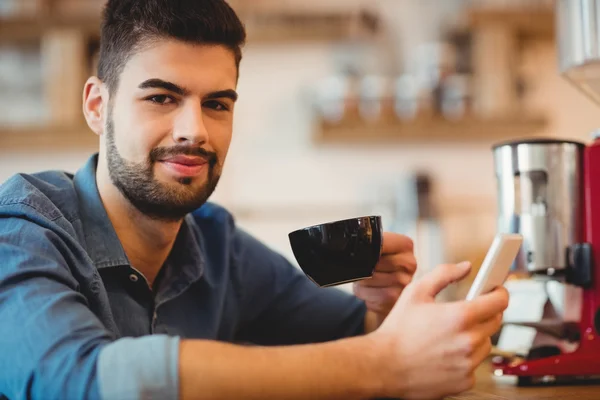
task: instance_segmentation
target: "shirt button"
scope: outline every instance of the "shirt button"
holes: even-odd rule
[[[139,278],[138,277],[136,274],[131,274],[129,277],[129,279],[133,282],[137,282]]]

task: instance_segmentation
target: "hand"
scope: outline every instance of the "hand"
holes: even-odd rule
[[[413,253],[413,242],[409,237],[395,233],[385,232],[383,238],[382,255],[371,278],[357,282],[353,284],[354,295],[365,301],[368,310],[377,315],[375,328],[379,326],[394,306],[403,290],[412,280],[417,267],[416,259]]]
[[[475,370],[491,352],[491,337],[501,326],[503,312],[508,306],[509,295],[507,290],[501,287],[470,302],[462,301],[447,303],[435,303],[435,296],[449,284],[465,278],[470,270],[470,263],[460,265],[442,265],[408,286],[388,317],[377,331],[366,336],[372,340],[371,345],[379,362],[379,370],[385,397],[412,399],[428,399],[441,398],[471,389],[475,382]]]

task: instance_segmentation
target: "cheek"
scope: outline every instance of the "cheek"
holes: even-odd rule
[[[217,154],[220,163],[223,163],[228,152],[232,137],[232,119],[223,119],[221,120],[209,120],[205,121],[207,132],[208,130],[210,145]]]
[[[125,95],[126,91],[121,91],[117,94],[112,111],[112,117],[114,133],[114,140],[116,149],[121,157],[128,161],[137,163],[146,162],[149,154],[152,149],[159,146],[160,142],[164,139],[164,132],[169,132],[169,126],[171,126],[170,116],[154,112],[142,102],[134,98]]]
[[[173,123],[173,118],[169,115],[149,112],[143,108],[138,108],[127,116],[127,123],[124,127],[122,134],[125,146],[127,146],[131,152],[138,161],[142,161],[146,160],[150,151],[157,147],[172,145],[170,143],[166,144],[169,138]]]

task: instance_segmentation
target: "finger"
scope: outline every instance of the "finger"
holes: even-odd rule
[[[432,271],[423,276],[421,279],[413,283],[412,293],[421,299],[426,300],[434,300],[439,293],[450,284],[465,278],[470,271],[472,265],[468,262],[456,264],[446,264],[438,266]]]
[[[505,311],[508,306],[509,300],[509,295],[507,290],[503,287],[495,288],[491,293],[484,294],[469,302],[467,306],[470,322],[475,324],[483,322],[493,318]]]
[[[492,346],[491,339],[487,336],[482,342],[476,349],[471,358],[471,368],[469,373],[473,373],[487,358],[491,354]]]
[[[491,336],[493,332],[495,332],[498,325],[496,319],[491,320],[486,322],[461,333],[458,337],[458,340],[456,348],[470,359],[478,352],[481,346],[489,342],[491,343]]]
[[[400,296],[402,289],[398,287],[382,288],[366,287],[359,285],[355,285],[353,288],[355,296],[363,300],[367,303],[384,305],[389,308],[393,307]]]
[[[489,338],[495,334],[501,328],[503,319],[502,314],[498,314],[483,322],[478,324],[471,328],[471,332],[479,337],[484,339]]]
[[[371,278],[355,283],[360,286],[378,288],[387,287],[404,287],[408,285],[412,280],[413,275],[407,272],[402,271],[390,272],[379,272],[375,271]]]
[[[406,251],[402,253],[392,254],[386,255],[381,257],[375,269],[376,271],[385,272],[391,272],[396,271],[400,269],[404,269],[409,272],[414,273],[417,268],[417,262],[414,254],[410,252]]]
[[[414,248],[413,241],[407,236],[395,233],[389,232],[384,232],[383,237],[382,254],[392,254],[404,252],[412,252]]]
[[[379,326],[382,321],[379,316],[382,316],[383,319],[390,313],[394,306],[394,304],[388,303],[372,302],[366,301],[365,304],[368,310],[372,311],[376,315],[379,320],[377,326]]]

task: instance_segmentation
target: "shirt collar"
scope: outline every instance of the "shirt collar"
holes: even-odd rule
[[[88,252],[97,269],[118,266],[130,264],[121,243],[107,214],[98,191],[96,179],[96,170],[98,158],[98,152],[90,157],[83,167],[76,172],[74,179],[74,185],[79,197],[79,214],[81,218],[83,232],[84,232]]]
[[[111,267],[122,266],[130,264],[122,245],[106,212],[97,188],[96,173],[98,155],[97,153],[90,157],[84,166],[75,174],[74,181],[75,187],[79,197],[79,212],[88,252],[97,269]],[[177,280],[175,287],[166,295],[170,297],[176,295],[187,287],[185,283],[198,280],[203,274],[205,261],[203,255],[203,244],[202,235],[196,223],[192,214],[188,214],[184,220],[170,255],[167,260],[167,264],[171,264],[173,268],[168,268],[166,281],[170,284]]]
[[[196,223],[192,214],[188,214],[184,219],[172,249],[164,265],[164,275],[160,283],[158,294],[156,300],[157,306],[177,296],[187,289],[191,283],[198,281],[204,274],[205,261],[203,248],[204,246],[202,235]]]

